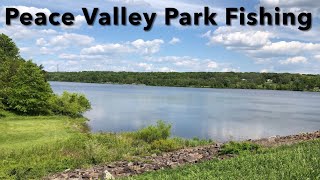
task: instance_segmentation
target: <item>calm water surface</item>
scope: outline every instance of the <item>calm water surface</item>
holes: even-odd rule
[[[92,104],[92,110],[86,113],[85,116],[90,119],[89,124],[94,132],[100,131],[107,132],[133,131],[148,125],[154,124],[158,120],[163,120],[172,124],[172,131],[174,136],[189,138],[197,137],[200,138],[208,138],[221,141],[231,140],[252,139],[277,135],[287,135],[295,133],[313,131],[320,129],[320,93],[280,91],[248,90],[214,89],[181,88],[167,87],[153,87],[129,85],[114,85],[58,82],[49,82],[56,93],[61,93],[67,91],[84,93],[88,97]]]

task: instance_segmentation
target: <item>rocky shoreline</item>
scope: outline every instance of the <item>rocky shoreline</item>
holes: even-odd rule
[[[196,163],[209,160],[216,158],[221,160],[231,158],[234,156],[232,155],[219,155],[219,151],[221,150],[222,143],[217,143],[212,145],[200,147],[190,148],[183,149],[172,152],[166,153],[159,155],[155,155],[139,158],[139,160],[133,162],[127,161],[120,161],[112,163],[105,165],[95,166],[89,169],[85,169],[67,170],[61,173],[57,174],[44,178],[48,180],[73,179],[91,180],[98,179],[113,179],[118,177],[122,177],[135,175],[140,174],[145,172],[154,171],[161,169],[168,168],[173,168],[184,165],[189,164]],[[320,138],[320,130],[312,133],[304,133],[295,135],[285,136],[277,136],[255,140],[246,140],[266,147],[273,147],[283,145],[288,145],[304,141],[318,139]]]

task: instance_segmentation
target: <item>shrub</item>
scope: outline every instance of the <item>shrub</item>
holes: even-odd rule
[[[30,115],[44,115],[52,113],[74,116],[76,116],[91,108],[90,107],[90,102],[82,95],[68,93],[64,93],[61,97],[54,95],[50,86],[46,80],[42,65],[38,66],[30,61],[26,61],[20,57],[19,50],[13,41],[7,36],[3,34],[0,34],[0,109],[5,110],[12,111],[19,114]]]
[[[55,114],[63,115],[67,115],[72,117],[76,117],[80,115],[91,108],[90,102],[88,100],[84,95],[75,93],[63,92],[63,94],[61,96],[57,95],[53,95],[50,100],[51,108],[52,112]]]
[[[161,121],[158,121],[156,126],[149,126],[140,130],[135,133],[135,138],[138,139],[142,140],[146,142],[151,143],[157,140],[164,140],[171,136],[171,125],[169,124],[164,123],[166,122],[159,120]]]
[[[259,150],[260,148],[261,147],[257,144],[252,143],[248,142],[230,142],[225,144],[221,147],[220,154],[239,154],[243,152],[255,152]]]
[[[32,115],[47,114],[49,109],[49,105],[48,101],[52,94],[51,88],[49,84],[45,79],[44,75],[41,69],[35,64],[30,61],[21,64],[14,75],[12,79],[11,88],[8,94],[8,109],[17,113],[22,114]]]
[[[168,152],[176,150],[183,147],[182,144],[178,143],[175,139],[159,139],[161,140],[157,140],[153,142],[152,141],[151,148],[154,150],[158,150],[162,152]]]

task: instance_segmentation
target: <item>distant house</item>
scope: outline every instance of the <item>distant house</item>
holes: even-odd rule
[[[272,83],[274,81],[271,79],[267,79],[268,84],[269,83]]]

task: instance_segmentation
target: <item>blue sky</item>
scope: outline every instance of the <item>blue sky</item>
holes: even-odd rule
[[[165,0],[161,1],[143,0],[94,0],[90,1],[84,0],[71,1],[57,0],[40,1],[32,0],[2,0],[0,7],[0,33],[5,33],[15,40],[19,46],[22,56],[44,66],[47,71],[56,71],[58,65],[60,71],[88,71],[92,70],[119,71],[216,71],[223,72],[227,71],[254,72],[283,72],[320,74],[320,34],[319,19],[320,1],[308,0],[255,0],[251,1],[243,0],[217,1],[207,0],[191,1],[183,0],[171,1]],[[299,31],[298,26],[257,26],[253,27],[239,26],[235,20],[233,26],[225,26],[225,7],[240,7],[245,7],[248,12],[256,12],[258,6],[264,6],[272,12],[274,7],[279,6],[283,12],[292,12],[299,13],[305,11],[313,13],[313,28],[308,31]],[[142,26],[134,27],[129,25],[125,26],[112,26],[102,27],[97,23],[92,27],[88,26],[85,21],[81,10],[82,6],[90,9],[97,6],[101,12],[112,12],[113,6],[126,6],[128,11],[149,12],[157,12],[158,17],[151,31],[145,32]],[[43,27],[29,26],[23,26],[16,20],[12,26],[5,26],[5,7],[16,7],[22,12],[29,12],[33,14],[40,12],[48,13],[53,12],[72,12],[76,16],[76,24],[71,27],[62,26],[58,27],[48,26]],[[219,26],[204,26],[180,27],[175,21],[172,26],[164,26],[162,15],[166,7],[173,7],[190,13],[203,11],[203,6],[209,6],[212,12],[218,12],[217,22]]]

